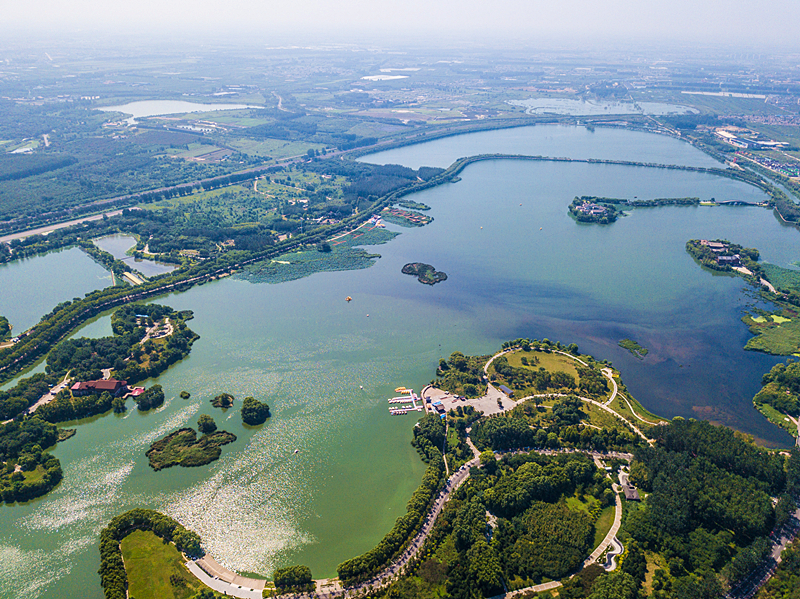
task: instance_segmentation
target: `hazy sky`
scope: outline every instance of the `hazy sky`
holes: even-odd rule
[[[337,39],[354,34],[446,34],[478,39],[505,36],[533,39],[545,37],[569,44],[592,39],[621,39],[630,41],[740,43],[749,47],[800,46],[800,0],[401,0],[129,0],[2,0],[2,26],[17,33],[57,29],[67,34],[95,30],[124,33],[141,28],[187,32],[211,32],[225,37],[263,32],[292,34],[303,30]]]

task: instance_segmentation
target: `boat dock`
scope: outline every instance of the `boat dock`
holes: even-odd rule
[[[410,412],[420,412],[424,409],[421,399],[414,393],[412,389],[408,389],[404,387],[398,387],[395,392],[404,394],[398,397],[388,398],[388,403],[393,404],[389,409],[390,415],[404,415]]]

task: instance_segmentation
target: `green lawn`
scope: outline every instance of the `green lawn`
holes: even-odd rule
[[[588,423],[602,428],[615,429],[621,431],[629,431],[628,427],[620,420],[605,410],[593,404],[583,402],[582,409],[589,415]],[[629,420],[636,420],[630,417]],[[623,412],[623,417],[625,416]]]
[[[186,599],[204,587],[188,570],[180,553],[173,544],[166,544],[152,532],[137,530],[124,538],[121,544],[122,553],[129,584],[129,599]]]
[[[593,549],[597,547],[603,540],[611,528],[613,524],[615,512],[615,505],[613,504],[602,510],[595,524],[595,536],[593,545]]]
[[[574,495],[566,498],[566,503],[568,507],[572,510],[577,511],[582,511],[588,514],[596,502],[594,498],[590,497],[582,499]]]
[[[281,158],[305,154],[308,149],[316,149],[320,150],[323,148],[322,144],[301,142],[297,142],[274,139],[267,139],[259,141],[240,138],[229,142],[229,146],[249,155],[266,156],[270,156],[276,158]]]
[[[531,368],[535,370],[542,367],[551,372],[562,371],[572,375],[577,381],[579,377],[576,366],[577,362],[570,358],[561,354],[540,352],[533,351],[527,352],[521,350],[506,355],[510,365],[516,367]],[[521,357],[527,357],[530,363],[533,363],[532,356],[539,360],[536,366],[523,366],[521,362]]]
[[[756,407],[771,423],[784,429],[794,436],[798,434],[797,427],[791,421],[786,418],[786,415],[780,412],[770,405],[766,404],[756,404]]]
[[[609,406],[640,429],[649,425],[643,422],[634,416],[629,408],[627,403],[621,399],[619,394]],[[652,413],[645,409],[640,403],[630,396],[626,395],[627,398],[636,414],[647,421],[655,423],[660,422],[668,422],[668,420]]]

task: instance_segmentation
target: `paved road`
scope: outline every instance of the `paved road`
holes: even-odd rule
[[[186,566],[192,574],[207,586],[218,592],[243,599],[261,599],[263,594],[261,590],[250,589],[243,587],[238,587],[234,585],[215,577],[211,577],[204,571],[194,561],[188,561]]]
[[[751,599],[774,573],[780,560],[780,554],[797,535],[800,530],[800,507],[794,511],[793,516],[785,526],[771,535],[770,539],[772,546],[770,552],[763,562],[725,596],[726,599]]]
[[[609,368],[604,368],[600,370],[609,380],[613,386],[613,390],[611,395],[609,399],[605,402],[605,406],[611,404],[616,397],[618,392],[618,386],[616,382],[613,377],[613,371]]]
[[[17,239],[23,239],[30,236],[38,234],[43,234],[85,222],[99,220],[107,216],[111,217],[122,213],[122,210],[115,210],[87,217],[41,227],[0,237],[0,243],[7,242]]]

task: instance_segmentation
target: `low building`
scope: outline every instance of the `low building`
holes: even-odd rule
[[[631,501],[640,501],[640,497],[637,489],[630,484],[622,485],[623,492],[626,500]]]
[[[600,216],[604,215],[608,212],[607,208],[594,203],[589,202],[585,202],[578,206],[577,210],[585,214],[596,216]]]
[[[73,396],[77,397],[108,392],[113,396],[118,397],[128,392],[127,381],[123,381],[111,379],[99,380],[80,382],[74,384],[71,388]]]
[[[740,255],[737,254],[732,256],[718,256],[717,261],[718,265],[725,265],[733,267],[739,267],[742,265]]]
[[[514,391],[504,385],[500,385],[499,387],[500,391],[501,391],[510,398],[513,398],[514,394]]]

